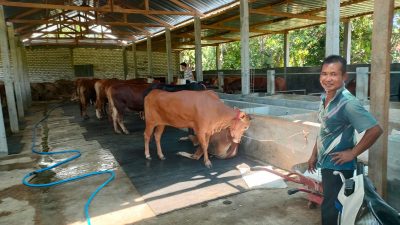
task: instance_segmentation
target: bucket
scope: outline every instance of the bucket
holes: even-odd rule
[[[178,85],[182,85],[186,84],[186,79],[177,79],[177,83]]]

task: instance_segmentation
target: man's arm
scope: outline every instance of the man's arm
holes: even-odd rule
[[[339,152],[331,153],[332,159],[335,163],[336,164],[342,165],[344,163],[351,161],[366,150],[373,145],[383,132],[382,128],[378,125],[375,125],[375,126],[367,130],[366,131],[364,135],[357,145],[352,148],[344,151]]]
[[[317,140],[314,145],[312,153],[309,160],[308,161],[308,170],[311,172],[315,172],[316,170],[316,166],[318,154],[317,147]]]

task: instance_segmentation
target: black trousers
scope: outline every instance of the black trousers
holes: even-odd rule
[[[338,210],[335,207],[335,202],[343,183],[339,175],[333,175],[334,170],[328,169],[321,169],[322,176],[322,180],[323,190],[324,199],[321,208],[321,213],[322,225],[337,225]],[[342,172],[346,179],[353,176],[353,170],[339,170]]]

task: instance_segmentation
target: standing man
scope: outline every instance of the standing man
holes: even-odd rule
[[[180,65],[182,70],[183,70],[184,74],[184,79],[186,80],[186,84],[188,84],[194,82],[195,82],[194,75],[193,77],[192,69],[184,62],[183,61]]]
[[[308,163],[308,170],[315,171],[317,167],[321,168],[324,200],[321,207],[321,216],[323,225],[337,225],[338,210],[335,207],[335,202],[342,186],[342,182],[339,176],[333,175],[333,171],[337,170],[343,173],[346,178],[352,177],[356,164],[356,158],[373,144],[383,132],[376,120],[348,90],[344,87],[344,82],[347,78],[346,67],[346,60],[340,56],[332,55],[323,60],[320,76],[320,83],[326,93],[321,96],[321,101],[318,115],[318,119],[321,125],[313,151]],[[354,133],[354,129],[359,133],[366,131],[361,140],[357,143]]]

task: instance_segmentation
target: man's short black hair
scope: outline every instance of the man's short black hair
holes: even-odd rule
[[[181,66],[187,67],[187,64],[184,62],[180,63]]]
[[[346,72],[346,67],[347,63],[346,58],[345,60],[342,56],[336,55],[331,55],[327,57],[326,57],[322,63],[322,65],[321,67],[326,64],[339,63],[341,64],[341,69],[343,76]]]

